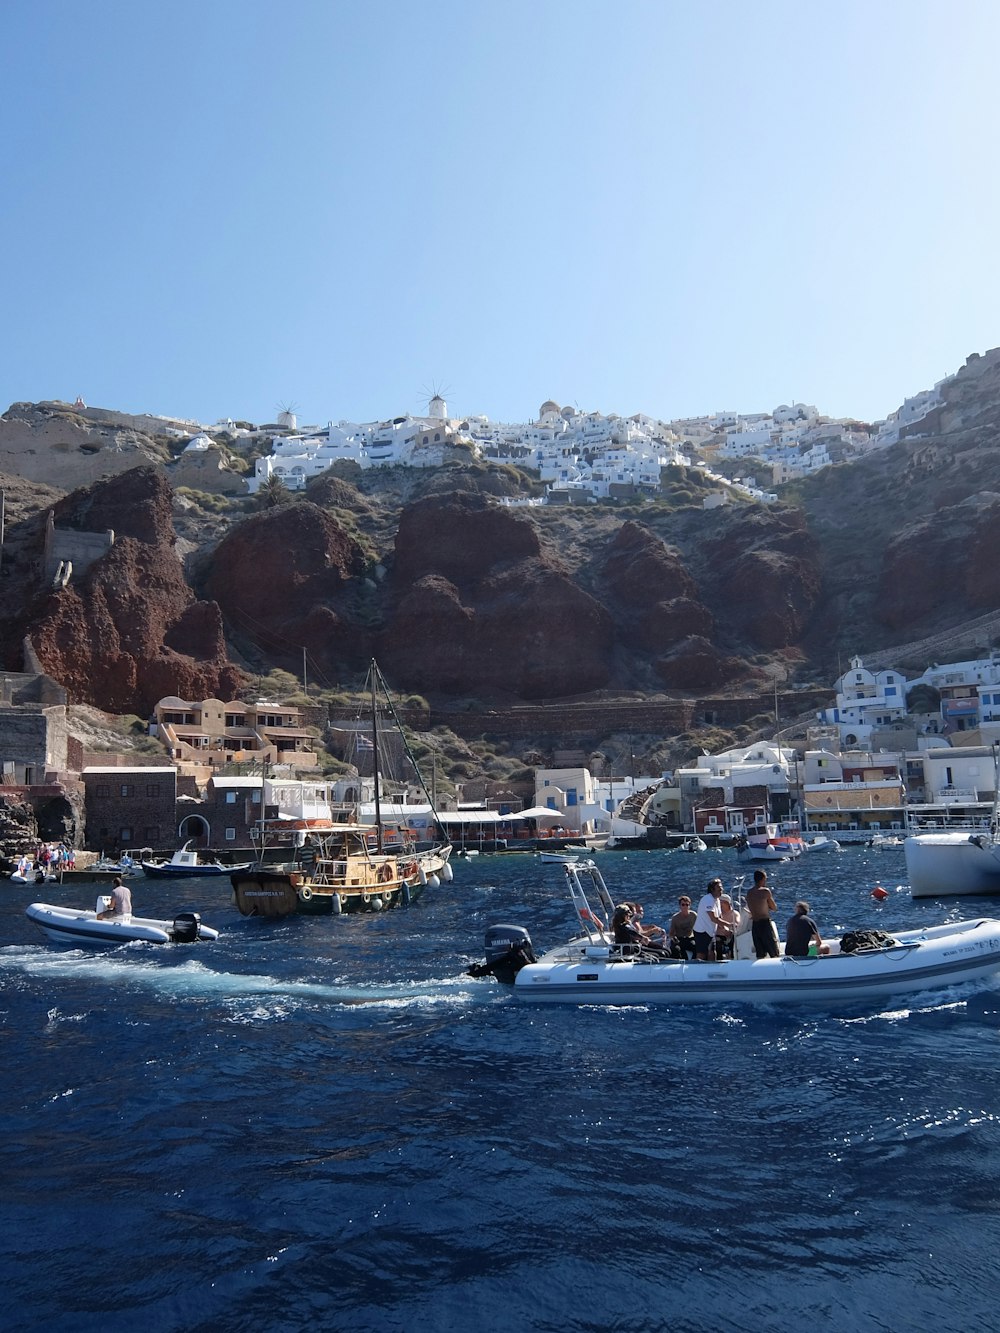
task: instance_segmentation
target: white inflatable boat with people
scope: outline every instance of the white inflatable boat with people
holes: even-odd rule
[[[1000,971],[1000,920],[981,918],[901,931],[858,930],[824,940],[805,903],[799,903],[786,929],[786,944],[779,943],[769,912],[775,908],[764,875],[747,894],[751,907],[737,894],[739,909],[732,958],[718,957],[709,926],[718,928],[720,891],[714,887],[700,902],[694,932],[696,958],[647,937],[630,904],[615,904],[595,863],[567,863],[564,873],[578,928],[571,939],[536,958],[528,932],[520,925],[498,924],[486,931],[486,962],[469,969],[471,976],[493,975],[519,998],[538,1003],[611,1004],[694,1003],[817,1003],[833,1005],[894,996],[991,977]]]

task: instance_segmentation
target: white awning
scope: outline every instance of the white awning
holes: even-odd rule
[[[477,825],[494,824],[507,821],[510,817],[501,815],[494,811],[484,810],[476,811],[448,811],[438,812],[437,819],[442,824],[467,825]]]

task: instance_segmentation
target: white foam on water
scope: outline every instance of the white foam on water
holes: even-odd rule
[[[56,952],[35,946],[0,949],[0,973],[23,975],[38,980],[67,980],[109,984],[119,989],[128,984],[176,999],[231,1001],[263,996],[290,1002],[323,1000],[333,1003],[404,1007],[415,1004],[466,1003],[479,992],[462,978],[429,979],[385,985],[345,984],[277,978],[270,975],[217,971],[192,958],[178,965],[163,966],[152,957],[142,958],[156,947],[142,945],[117,949],[114,954],[95,954],[89,950],[60,950]],[[49,1011],[49,1022],[64,1021],[57,1008]],[[278,1017],[270,1007],[260,1012],[260,1017]]]

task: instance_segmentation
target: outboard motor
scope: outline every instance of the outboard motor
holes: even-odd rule
[[[487,927],[485,934],[486,964],[474,964],[466,973],[477,978],[493,974],[501,984],[513,985],[517,972],[526,965],[537,961],[527,930],[521,926],[512,924],[497,924]]]
[[[185,911],[177,914],[174,919],[171,934],[174,942],[183,943],[189,943],[198,941],[201,921],[200,914],[192,911]]]

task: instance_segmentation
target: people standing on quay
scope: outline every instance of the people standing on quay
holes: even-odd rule
[[[753,874],[754,886],[747,892],[746,901],[752,920],[752,938],[757,960],[767,957],[779,958],[779,950],[777,937],[770,913],[777,910],[777,905],[767,884],[767,872],[758,868]]]

